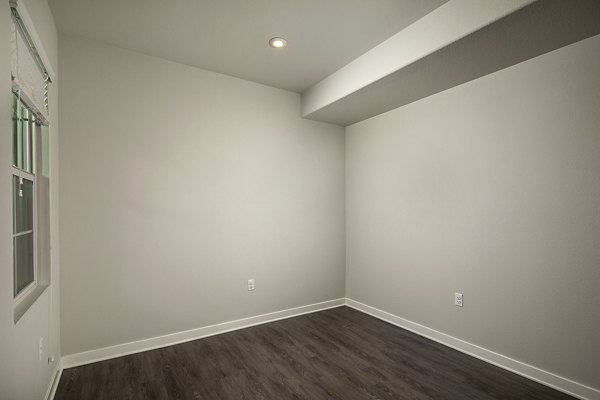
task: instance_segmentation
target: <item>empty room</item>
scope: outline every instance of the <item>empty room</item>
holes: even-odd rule
[[[0,227],[0,400],[600,400],[600,0],[5,0],[0,9]]]

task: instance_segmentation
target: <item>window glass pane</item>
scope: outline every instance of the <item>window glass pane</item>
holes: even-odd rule
[[[34,115],[30,113],[30,154],[29,154],[31,162],[31,168],[30,173],[35,174],[37,170],[37,166],[35,149],[37,148],[37,136],[39,132],[40,128]]]
[[[36,125],[37,121],[34,113],[30,111],[24,103],[19,100],[18,96],[13,94],[13,136],[13,165],[18,168],[33,174],[35,174],[37,169],[36,150],[36,140],[38,140],[37,134],[41,128],[41,125]]]
[[[33,230],[33,182],[26,179],[22,179],[22,185],[18,176],[13,176],[13,212],[14,218],[13,229],[13,233],[18,233]]]
[[[22,158],[23,162],[22,169],[28,172],[31,172],[31,146],[32,148],[31,134],[30,113],[27,108],[23,107],[22,109],[23,121],[22,126],[23,130],[22,137]]]
[[[30,111],[29,124],[30,125],[29,132],[29,140],[28,157],[30,161],[29,164],[29,172],[35,175],[36,169],[35,159],[36,133],[38,128],[39,128],[36,124],[36,120],[33,114]]]
[[[18,236],[13,238],[14,253],[14,296],[16,296],[34,280],[34,256],[33,233]]]
[[[23,108],[21,103],[15,95],[12,102],[14,107],[13,112],[13,141],[13,159],[14,164],[17,168],[24,169],[23,154]]]
[[[49,130],[48,126],[42,125],[41,128],[41,136],[42,144],[41,142],[42,160],[42,176],[49,178],[50,176],[50,145]]]

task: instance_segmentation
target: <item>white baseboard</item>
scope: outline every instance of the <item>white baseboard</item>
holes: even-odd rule
[[[46,396],[47,400],[53,399],[63,368],[69,368],[100,361],[186,342],[266,323],[346,305],[357,310],[472,356],[570,395],[583,400],[600,400],[600,390],[579,383],[492,351],[381,310],[348,298],[342,298],[241,319],[171,334],[69,355],[62,357],[53,380]]]
[[[600,390],[590,387],[546,371],[457,338],[389,313],[348,298],[346,298],[346,305],[357,310],[437,342],[444,345],[482,360],[560,391],[583,400],[600,400]]]
[[[63,356],[61,360],[62,368],[69,368],[100,361],[169,346],[245,328],[292,317],[345,305],[345,298],[332,300],[294,308],[274,312],[213,325],[156,337],[141,340],[69,355]]]
[[[52,376],[52,379],[48,388],[46,394],[44,398],[46,400],[53,400],[58,386],[58,383],[62,374],[62,370],[61,363],[62,362],[58,361],[55,369]]]

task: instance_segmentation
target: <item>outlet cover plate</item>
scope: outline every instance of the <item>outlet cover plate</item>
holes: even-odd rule
[[[454,300],[454,304],[459,307],[463,307],[463,294],[461,293],[455,293]]]

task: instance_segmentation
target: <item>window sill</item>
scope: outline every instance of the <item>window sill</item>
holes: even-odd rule
[[[15,304],[14,311],[14,323],[16,324],[19,320],[35,302],[45,290],[50,285],[37,285],[33,290],[17,303]]]

